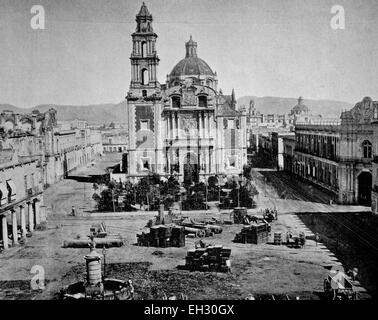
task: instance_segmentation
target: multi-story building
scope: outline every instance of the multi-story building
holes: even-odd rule
[[[272,159],[275,164],[277,168],[277,170],[283,170],[284,168],[284,139],[289,138],[295,137],[295,133],[293,132],[272,132],[271,135],[271,145]]]
[[[246,110],[237,110],[234,91],[230,96],[225,95],[217,88],[218,82],[217,75],[206,62],[197,56],[197,43],[191,38],[186,44],[186,54],[184,59],[177,63],[168,76],[164,85],[159,84],[156,76],[159,59],[156,48],[157,34],[153,31],[152,24],[153,19],[144,3],[136,17],[137,29],[132,35],[133,49],[131,56],[131,81],[127,99],[128,125],[129,130],[127,152],[127,176],[133,180],[152,172],[163,175],[178,174],[181,180],[193,181],[205,179],[206,176],[220,174],[231,175],[240,174],[247,159],[246,142]]]
[[[376,214],[378,214],[378,114],[375,114],[373,130],[373,146],[372,150],[373,154],[372,170],[373,180],[372,201],[372,212]],[[378,110],[374,112],[378,113]]]
[[[127,142],[128,138],[126,130],[118,129],[109,129],[107,130],[102,130],[101,132],[102,140],[103,152],[107,153],[112,153],[116,152],[121,153],[126,152],[127,148]]]
[[[0,142],[0,220],[1,224],[0,235],[0,249],[7,249],[9,246],[18,244],[20,238],[25,238],[28,232],[32,233],[34,229],[46,221],[46,211],[43,205],[43,167],[40,156],[36,152],[35,144],[32,136],[25,133],[14,133],[10,136],[6,137],[7,133],[3,132]]]
[[[30,114],[16,114],[7,110],[0,114],[0,218],[1,222],[0,237],[0,246],[5,249],[13,244],[17,244],[20,237],[25,237],[26,233],[32,231],[46,220],[46,211],[43,205],[43,191],[45,186],[52,184],[66,176],[68,172],[93,160],[96,154],[102,153],[101,134],[97,131],[90,130],[80,122],[78,127],[67,131],[59,130],[57,126],[55,109],[51,109],[43,114],[35,110]]]
[[[371,98],[365,97],[362,101],[356,104],[354,108],[341,114],[340,120],[326,120],[306,122],[297,122],[295,129],[295,149],[291,164],[287,162],[284,166],[288,170],[297,175],[333,192],[337,201],[344,204],[352,204],[371,205],[374,160],[373,156],[378,148],[375,132],[378,118],[378,102],[374,102]],[[285,155],[286,162],[293,155]]]
[[[51,109],[43,114],[36,110],[29,114],[16,114],[10,111],[5,111],[0,114],[0,132],[4,135],[3,139],[21,145],[18,150],[19,156],[24,153],[28,155],[32,154],[39,157],[42,171],[43,186],[47,186],[55,183],[66,176],[69,172],[93,160],[96,155],[102,153],[101,135],[99,131],[90,129],[85,121],[79,120],[75,120],[70,122],[67,128],[57,124],[57,113],[55,109]],[[24,143],[24,139],[29,141]]]

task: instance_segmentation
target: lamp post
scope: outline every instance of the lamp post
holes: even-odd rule
[[[205,193],[206,209],[206,213],[208,210],[208,188],[206,178],[206,174],[205,176]]]
[[[106,275],[106,249],[104,244],[102,252],[104,260],[104,268],[103,275],[103,279],[105,279]]]
[[[114,189],[111,189],[112,197],[113,211],[115,214],[115,208],[114,193]]]

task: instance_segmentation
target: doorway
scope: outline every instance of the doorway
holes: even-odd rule
[[[358,177],[358,203],[361,205],[367,206],[371,206],[371,202],[372,182],[372,176],[370,172],[362,172]]]

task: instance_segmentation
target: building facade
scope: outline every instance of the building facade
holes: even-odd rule
[[[294,154],[285,154],[285,162],[284,167],[289,171],[334,193],[336,202],[344,204],[358,204],[371,206],[372,202],[373,180],[375,161],[374,155],[376,154],[378,140],[375,134],[378,118],[378,103],[366,96],[362,101],[356,104],[351,110],[343,112],[339,120],[326,120],[298,123],[295,128],[295,147]]]
[[[217,74],[197,55],[197,43],[191,38],[186,44],[186,57],[178,62],[166,79],[166,83],[162,85],[158,82],[156,74],[159,63],[156,47],[157,36],[152,27],[153,18],[144,4],[136,17],[137,29],[132,35],[133,49],[131,56],[131,81],[127,99],[128,125],[129,130],[127,152],[127,176],[133,180],[153,172],[163,175],[177,174],[180,180],[192,181],[203,180],[206,176],[219,174],[232,175],[241,173],[247,158],[246,141],[246,110],[237,110],[234,91],[230,96],[225,95],[217,88],[218,84]]]
[[[123,153],[127,151],[127,142],[128,140],[127,131],[123,129],[110,129],[106,130],[102,130],[101,132],[102,140],[103,152],[106,153]]]
[[[38,227],[46,221],[46,211],[43,205],[43,165],[39,155],[34,153],[35,146],[33,136],[27,134],[15,133],[7,137],[3,130],[0,142],[0,246],[0,250],[7,249],[11,246],[19,244],[20,239],[25,238],[27,233],[32,233]]]

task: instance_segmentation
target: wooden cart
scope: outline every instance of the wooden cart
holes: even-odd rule
[[[353,284],[343,272],[339,271],[335,271],[330,273],[324,280],[324,291],[326,299],[331,300],[358,300],[358,295]]]

